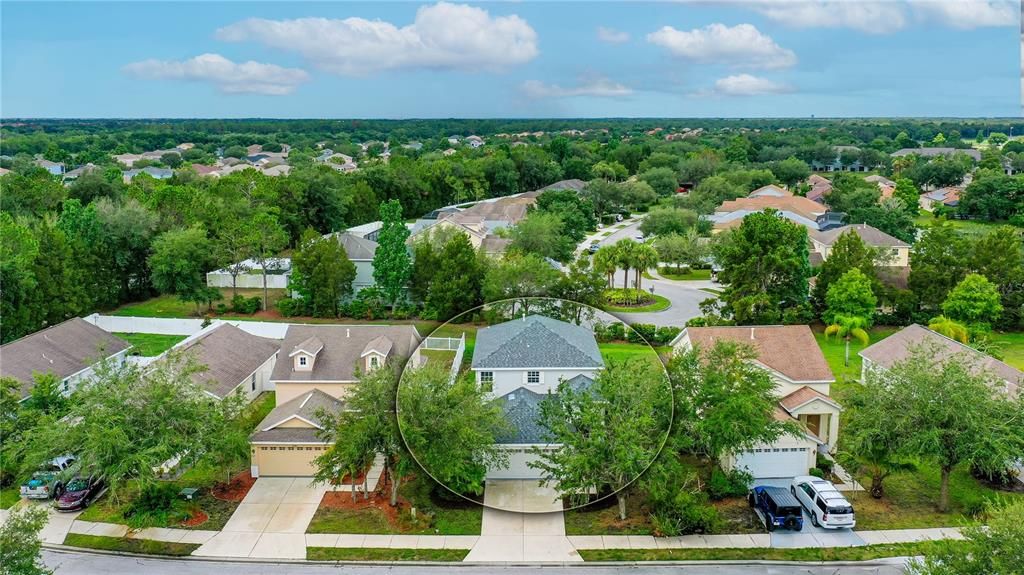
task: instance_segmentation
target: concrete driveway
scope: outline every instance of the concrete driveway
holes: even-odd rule
[[[195,551],[193,555],[215,557],[281,558],[304,559],[306,552],[305,532],[324,494],[328,489],[326,485],[312,485],[310,478],[285,478],[272,477],[258,479],[226,524],[223,530]]]
[[[803,513],[803,528],[799,532],[780,530],[771,533],[771,547],[786,548],[859,546],[867,544],[853,529],[826,529],[812,525],[811,517],[806,509],[801,508]],[[771,478],[754,480],[754,485],[760,485],[780,487],[789,490],[792,478]]]
[[[537,481],[501,480],[488,480],[485,489],[481,536],[464,560],[468,562],[568,562],[582,561],[581,557],[565,535],[565,530],[561,499],[553,488],[541,486]]]

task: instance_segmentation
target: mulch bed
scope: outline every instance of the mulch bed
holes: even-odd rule
[[[355,502],[352,498],[352,493],[349,487],[339,488],[344,490],[326,492],[320,504],[321,508],[355,511],[370,509],[374,509],[382,513],[393,527],[401,528],[400,519],[401,511],[410,507],[409,503],[399,496],[397,505],[393,507],[389,504],[390,488],[390,481],[386,478],[382,478],[377,489],[369,494],[369,498],[365,498],[361,492],[357,491]]]
[[[210,517],[202,509],[196,508],[190,511],[190,517],[179,524],[185,527],[196,527],[206,522]]]
[[[243,471],[232,478],[229,482],[217,484],[212,490],[212,494],[215,498],[227,501],[238,502],[242,501],[256,481],[251,475],[250,471]]]

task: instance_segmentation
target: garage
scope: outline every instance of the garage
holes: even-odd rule
[[[532,453],[529,447],[519,448],[508,447],[504,449],[509,455],[508,467],[503,469],[492,468],[487,471],[486,479],[540,479],[542,474],[541,470],[532,468],[527,464],[538,459],[538,456]]]
[[[764,447],[741,452],[736,455],[734,469],[745,469],[756,478],[775,478],[790,477],[808,474],[810,457],[809,447]]]
[[[318,445],[307,444],[295,445],[263,445],[253,444],[251,448],[252,460],[251,470],[253,477],[294,476],[306,477],[314,475],[316,469],[313,460],[324,452],[326,446],[322,444]]]

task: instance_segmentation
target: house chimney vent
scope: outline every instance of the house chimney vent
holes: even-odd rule
[[[750,331],[750,338],[751,340],[755,340],[755,328],[752,327]]]
[[[346,328],[346,338],[349,338],[350,336],[350,328]]]

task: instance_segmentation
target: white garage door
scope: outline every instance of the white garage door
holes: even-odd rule
[[[791,477],[799,475],[806,475],[809,469],[808,465],[809,455],[807,447],[794,448],[766,448],[756,449],[739,453],[736,459],[736,468],[745,468],[756,478],[774,478]]]
[[[541,476],[541,471],[528,466],[528,463],[537,459],[537,456],[524,449],[509,449],[509,464],[507,468],[503,469],[492,468],[488,470],[487,479],[539,479]]]

